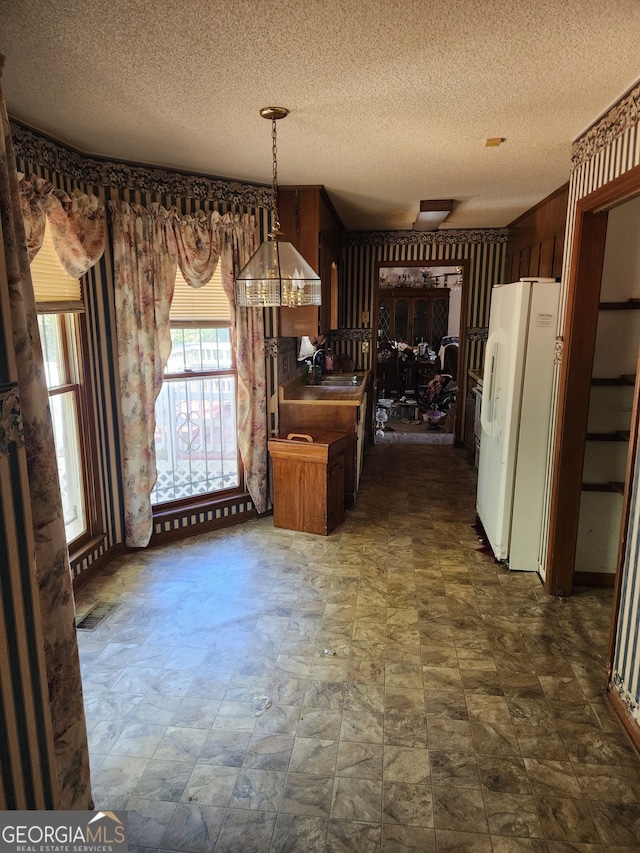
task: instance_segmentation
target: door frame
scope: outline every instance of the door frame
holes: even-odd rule
[[[457,396],[454,440],[456,445],[463,445],[464,431],[465,407],[461,403],[466,399],[468,370],[467,324],[469,307],[469,294],[468,279],[470,262],[466,259],[424,259],[415,261],[403,260],[386,260],[376,261],[374,270],[375,280],[373,292],[371,359],[372,374],[375,380],[377,361],[377,341],[380,287],[379,282],[381,269],[420,267],[418,268],[447,267],[462,268],[462,287],[460,311],[458,367],[456,381],[458,391]]]
[[[545,584],[546,592],[558,596],[570,596],[573,588],[587,422],[607,228],[608,210],[640,195],[640,166],[635,166],[624,174],[576,201],[573,241],[568,277],[563,349],[559,383],[553,470],[551,486]]]

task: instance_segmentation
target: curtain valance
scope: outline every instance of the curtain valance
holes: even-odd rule
[[[106,228],[105,206],[97,196],[84,194],[76,190],[71,196],[44,179],[31,175],[29,179],[20,180],[21,200],[29,260],[33,260],[42,245],[46,221],[48,220],[54,247],[64,269],[72,278],[79,278],[98,261],[104,252]]]

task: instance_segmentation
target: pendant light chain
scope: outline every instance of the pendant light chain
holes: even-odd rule
[[[273,226],[273,230],[276,232],[280,230],[279,214],[278,209],[278,197],[277,174],[277,142],[276,119],[272,117],[272,148],[273,164],[272,187],[272,199],[273,217],[274,221]]]
[[[268,234],[268,239],[261,242],[257,249],[235,278],[236,305],[249,308],[294,308],[321,304],[321,282],[319,276],[301,254],[289,241],[285,241],[280,226],[278,207],[278,195],[276,121],[289,115],[285,107],[271,106],[260,109],[260,117],[272,121],[272,148],[273,164],[271,194],[272,227]],[[299,232],[299,206],[296,191],[296,231]]]

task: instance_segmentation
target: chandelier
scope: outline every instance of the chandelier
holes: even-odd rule
[[[288,116],[288,109],[281,107],[268,107],[260,110],[261,117],[272,120],[272,156],[273,160],[271,197],[272,203],[272,228],[268,235],[268,241],[264,241],[235,279],[236,305],[247,307],[296,307],[321,304],[321,287],[320,278],[290,242],[284,241],[280,226],[278,208],[276,121]]]

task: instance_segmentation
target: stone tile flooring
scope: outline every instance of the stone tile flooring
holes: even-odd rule
[[[131,849],[228,853],[262,851],[418,851],[444,853],[600,853],[615,849],[640,850],[640,762],[602,694],[612,594],[586,590],[565,601],[546,596],[536,575],[509,573],[479,552],[474,523],[475,472],[465,455],[453,447],[391,445],[369,449],[357,504],[333,535],[322,537],[275,529],[270,517],[119,559],[77,593],[79,617],[96,602],[120,602],[102,626],[80,634],[95,803],[100,809],[129,809]]]

